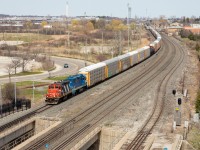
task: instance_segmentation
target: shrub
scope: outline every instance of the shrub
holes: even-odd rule
[[[7,101],[13,102],[11,101],[15,99],[15,87],[14,83],[7,83],[3,86],[2,91],[2,98],[5,100],[9,100]],[[16,94],[19,95],[19,90],[16,86]]]
[[[106,60],[107,59],[105,55],[100,54],[96,56],[97,61],[101,62],[102,61]]]
[[[197,53],[199,61],[200,61],[200,52],[198,50],[198,53]]]
[[[193,33],[191,31],[187,30],[181,30],[180,33],[181,37],[183,38],[187,38]]]
[[[195,106],[197,114],[198,113],[200,113],[200,89],[197,95]]]
[[[189,39],[195,41],[196,39],[194,35],[192,34],[191,33],[188,37]]]
[[[54,65],[54,61],[50,60],[44,60],[46,61],[42,62],[42,68],[47,71],[48,71],[54,68],[55,64]]]
[[[200,51],[200,47],[198,43],[197,42],[195,47],[196,51]]]
[[[187,137],[188,142],[196,149],[199,150],[200,148],[200,141],[199,143],[200,139],[200,126],[196,125],[194,127],[193,125]]]

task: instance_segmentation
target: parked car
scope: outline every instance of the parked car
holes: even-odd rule
[[[69,67],[68,64],[64,64],[64,68],[68,68]]]

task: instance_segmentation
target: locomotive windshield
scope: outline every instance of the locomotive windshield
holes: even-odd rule
[[[56,84],[55,87],[56,89],[60,89],[60,85]]]
[[[54,85],[49,85],[49,89],[54,89]]]
[[[51,84],[53,85],[49,85],[49,89],[55,89],[53,88],[57,89],[60,89],[61,88],[59,84]]]

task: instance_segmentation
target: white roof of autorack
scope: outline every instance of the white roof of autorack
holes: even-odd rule
[[[80,69],[79,72],[86,72],[94,70],[98,68],[106,66],[106,64],[101,62],[100,63],[94,64]]]
[[[102,63],[109,64],[120,60],[119,59],[118,57],[114,57],[114,58],[103,61]]]
[[[120,59],[120,60],[131,56],[128,54],[124,54],[117,57]]]
[[[128,53],[128,54],[132,56],[133,55],[139,53],[137,52],[139,51],[135,50]]]
[[[149,46],[145,46],[137,50],[138,52],[143,51],[150,48]]]
[[[156,43],[154,40],[151,44],[150,42],[150,46],[153,45],[157,44]]]

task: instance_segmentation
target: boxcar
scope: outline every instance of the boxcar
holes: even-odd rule
[[[150,49],[155,53],[157,50],[157,43],[155,41],[150,44]]]
[[[145,59],[149,57],[150,57],[151,53],[150,48],[150,46],[145,46]]]
[[[138,63],[139,62],[138,57],[138,51],[134,50],[136,51],[133,51],[128,53],[130,56],[131,62],[131,66],[132,66]]]
[[[80,75],[81,74],[84,74],[86,77],[87,82],[87,86],[89,87],[96,84],[97,83],[102,81],[105,80],[106,76],[105,75],[105,67],[106,67],[105,63],[99,62],[101,63],[94,64],[83,68],[79,70]]]
[[[103,63],[105,63],[106,67],[105,68],[105,72],[106,78],[112,77],[113,76],[119,73],[120,71],[120,62],[118,57],[116,57],[102,62]]]
[[[146,46],[137,50],[139,55],[139,62],[143,61],[145,59],[150,56],[150,47],[148,46]]]
[[[118,56],[120,63],[120,71],[123,71],[129,68],[131,65],[130,55],[128,54],[124,54],[120,56]]]
[[[159,40],[157,40],[155,41],[156,45],[156,53],[160,47],[160,43]]]

